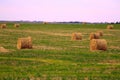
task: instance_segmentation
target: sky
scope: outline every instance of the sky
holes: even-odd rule
[[[51,21],[49,22],[56,21],[76,21],[93,22],[113,22],[120,21],[120,0],[0,0],[0,20],[18,20],[16,21],[22,20],[39,21]]]

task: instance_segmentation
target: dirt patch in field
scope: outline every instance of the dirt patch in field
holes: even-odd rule
[[[112,49],[116,49],[120,50],[120,46],[111,46],[108,48]]]
[[[81,33],[84,35],[89,35],[89,33],[83,32]]]
[[[108,31],[115,31],[113,32],[119,31],[120,31],[120,30],[116,29],[112,29]]]
[[[11,52],[9,50],[4,48],[5,47],[0,47],[0,52],[6,53],[7,52]]]
[[[12,29],[6,31],[12,32],[14,31],[15,32],[24,32],[37,34],[40,33],[44,34],[49,35],[62,36],[71,36],[71,34],[67,33],[63,33],[51,32],[42,31],[38,31],[26,30],[10,30]]]
[[[120,40],[115,40],[116,42],[120,42]]]
[[[56,33],[48,32],[44,32],[44,34],[50,35],[61,36],[72,36],[70,34],[60,33]]]
[[[120,64],[120,60],[103,60],[103,61],[98,64]]]
[[[44,77],[44,75],[41,77],[30,77],[30,80],[47,80],[48,78],[48,76],[46,74]],[[62,77],[57,76],[53,76],[48,79],[53,80],[64,80],[64,78]],[[73,76],[69,77],[71,76],[67,77],[66,76],[65,80],[78,80],[77,77],[71,77]],[[90,80],[86,78],[85,78],[84,80]],[[22,78],[22,80],[23,80],[23,79]]]
[[[74,48],[88,48],[90,47],[84,46],[71,46]]]
[[[0,36],[8,36],[10,35],[0,34]]]
[[[115,36],[112,34],[103,34],[106,36]]]
[[[63,48],[54,47],[50,46],[33,46],[34,49],[38,49],[45,50],[63,50]]]

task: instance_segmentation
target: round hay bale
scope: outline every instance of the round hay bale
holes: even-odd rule
[[[19,26],[20,28],[20,24],[14,24],[14,27],[18,28]]]
[[[82,22],[82,24],[86,24],[86,22]]]
[[[107,29],[113,29],[114,26],[112,25],[107,25]]]
[[[89,37],[90,40],[95,39],[99,39],[100,38],[100,34],[98,33],[91,33]]]
[[[7,25],[5,24],[1,24],[0,28],[2,29],[7,28]]]
[[[103,31],[97,31],[97,33],[101,36],[103,36]]]
[[[17,49],[32,49],[32,41],[31,37],[26,37],[28,38],[18,38],[17,45]]]
[[[82,34],[80,33],[72,33],[71,39],[74,40],[82,40]]]
[[[102,50],[106,51],[107,49],[107,41],[104,39],[92,39],[90,42],[90,51],[101,50]]]
[[[43,24],[48,24],[48,22],[43,22]]]

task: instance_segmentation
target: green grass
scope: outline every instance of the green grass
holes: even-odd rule
[[[107,24],[34,24],[22,23],[20,28],[14,28],[13,25],[15,23],[9,23],[6,25],[8,25],[7,29],[0,29],[0,46],[1,46],[9,50],[10,51],[6,53],[0,52],[0,80],[29,80],[33,79],[34,80],[79,80],[85,80],[85,78],[89,80],[119,80],[120,78],[119,73],[120,75],[120,35],[119,37],[120,31],[120,25],[118,24],[114,24],[114,29],[112,30],[107,30],[106,28]],[[98,31],[101,30],[104,32],[104,36],[102,38],[107,40],[108,44],[108,50],[106,51],[99,51],[91,52],[89,49],[89,33]],[[19,50],[16,48],[17,40],[18,38],[23,37],[28,37],[26,36],[31,36],[33,41],[33,49],[29,49]],[[83,40],[81,41],[72,41],[70,35],[74,32],[79,32],[83,33]]]

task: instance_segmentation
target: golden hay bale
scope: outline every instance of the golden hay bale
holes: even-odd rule
[[[86,22],[82,22],[82,24],[86,24]]]
[[[71,39],[74,40],[82,40],[82,34],[80,33],[72,33]]]
[[[17,48],[20,49],[32,49],[32,41],[31,37],[26,37],[28,38],[18,38],[17,44]]]
[[[113,29],[114,26],[112,25],[107,25],[107,29]]]
[[[7,25],[5,24],[1,24],[0,28],[2,29],[7,28]]]
[[[14,28],[15,26],[16,28],[21,26],[19,25],[21,24],[14,24]]]
[[[100,34],[98,33],[91,33],[89,37],[90,40],[95,39],[99,39],[100,38]]]
[[[103,31],[97,31],[97,33],[101,36],[103,36]]]
[[[90,42],[90,51],[98,50],[102,50],[106,51],[107,49],[107,41],[104,39],[92,39]]]
[[[43,24],[48,24],[48,22],[43,22]]]

